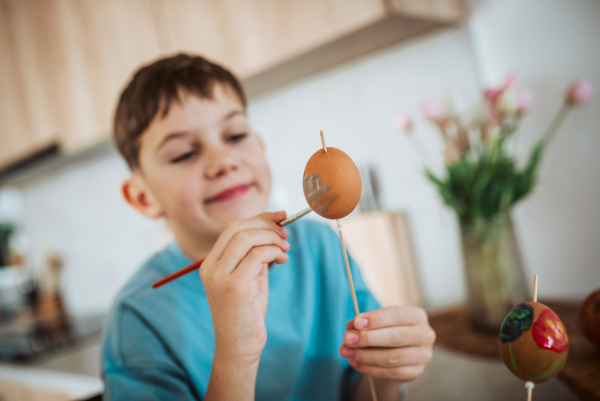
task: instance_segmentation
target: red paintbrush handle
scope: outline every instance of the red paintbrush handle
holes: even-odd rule
[[[199,268],[205,259],[202,259],[198,261],[157,281],[152,284],[152,288],[157,288],[182,276],[186,274]],[[308,208],[304,210],[277,223],[282,227],[304,216],[312,210]]]
[[[198,261],[163,278],[159,280],[152,284],[152,288],[157,288],[184,275],[194,270],[198,269],[205,259],[202,259]]]

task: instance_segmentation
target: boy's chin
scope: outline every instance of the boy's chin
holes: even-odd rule
[[[210,208],[207,212],[215,223],[222,229],[223,229],[231,222],[235,220],[251,218],[264,212],[266,205],[259,204],[258,202],[253,202],[251,203],[244,203],[228,205],[217,205],[217,207]]]

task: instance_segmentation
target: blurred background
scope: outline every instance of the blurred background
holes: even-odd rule
[[[321,145],[318,130],[324,130],[328,145],[341,148],[353,158],[370,184],[358,211],[347,220],[357,234],[347,240],[360,261],[369,259],[369,250],[359,250],[363,228],[386,227],[398,237],[388,248],[391,270],[365,274],[375,288],[393,274],[408,296],[391,287],[379,290],[386,303],[418,303],[433,312],[465,302],[467,296],[459,222],[424,175],[421,159],[393,118],[399,110],[410,113],[432,171],[444,173],[443,140],[420,114],[419,106],[424,99],[451,99],[460,107],[479,99],[484,88],[499,85],[511,74],[534,95],[513,147],[523,162],[562,103],[566,87],[578,76],[600,85],[600,2],[596,0],[304,0],[149,0],[103,1],[63,0],[35,1],[0,0],[0,222],[6,242],[0,265],[2,323],[0,333],[0,399],[37,399],[32,388],[48,392],[43,399],[82,397],[101,392],[99,357],[100,326],[117,292],[143,261],[165,244],[169,236],[162,222],[145,220],[121,200],[119,185],[130,173],[111,142],[112,112],[121,89],[136,68],[159,57],[182,51],[201,54],[232,69],[247,87],[250,123],[264,138],[274,179],[271,206],[293,213],[307,207],[299,182],[307,160]],[[570,114],[545,154],[534,193],[514,209],[512,220],[529,289],[534,274],[540,274],[540,297],[580,302],[600,284],[600,97]],[[504,399],[523,396],[522,385],[500,362],[439,348],[431,368],[411,388],[409,399],[467,399],[466,386],[473,389],[473,399]],[[553,381],[538,390],[539,399],[578,399],[563,384]],[[359,215],[369,212],[391,216],[392,228],[384,221],[362,222]],[[434,382],[444,387],[443,398],[425,384]],[[455,378],[456,368],[471,372]]]

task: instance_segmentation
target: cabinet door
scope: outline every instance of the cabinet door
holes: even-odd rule
[[[464,19],[467,15],[467,11],[464,0],[388,0],[391,12],[402,15],[431,21],[450,22],[456,22]]]
[[[56,89],[53,85],[52,75],[54,66],[52,58],[52,43],[44,43],[47,23],[43,18],[46,4],[42,2],[7,0],[0,0],[0,169],[48,146],[54,141],[58,126],[57,104],[54,99]]]
[[[149,0],[101,0],[52,0],[52,14],[48,17],[53,23],[52,28],[57,44],[58,72],[56,76],[61,88],[59,101],[63,108],[64,119],[61,126],[60,139],[64,149],[68,151],[74,151],[99,142],[110,137],[114,108],[121,90],[133,71],[141,65],[157,57],[160,53]]]
[[[155,25],[149,0],[102,0],[46,0],[41,2],[32,0],[0,0],[0,169],[57,141],[63,150],[70,152],[92,145],[110,137],[113,113],[118,95],[132,72],[142,64],[160,56]]]
[[[197,53],[224,64],[236,71],[240,76],[245,77],[335,39],[385,16],[385,8],[382,0],[208,0],[201,1],[184,0],[152,0],[157,11],[157,28],[166,52],[183,51]]]

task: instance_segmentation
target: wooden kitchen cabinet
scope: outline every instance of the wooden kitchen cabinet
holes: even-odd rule
[[[0,0],[0,169],[56,143],[66,152],[74,152],[109,138],[113,109],[118,95],[127,78],[136,67],[160,55],[154,22],[148,0],[102,0],[46,0],[42,2],[29,0]]]
[[[160,56],[183,51],[201,54],[230,68],[241,77],[250,97],[409,37],[461,20],[465,14],[463,0],[117,0],[0,0],[0,170],[56,142],[64,152],[74,152],[109,139],[113,114],[118,94],[134,69]]]
[[[164,38],[166,49],[171,52],[183,51],[203,54],[234,69],[242,77],[247,77],[294,56],[332,40],[383,17],[386,11],[382,0],[209,0],[202,1],[185,0],[153,0],[159,16],[157,28],[160,36]]]
[[[110,137],[112,117],[117,98],[127,79],[138,66],[155,58],[160,55],[150,4],[147,0],[55,0],[49,17],[52,21],[52,28],[57,39],[57,70],[55,77],[61,85],[59,101],[63,109],[64,119],[59,135],[60,145],[68,152],[78,150],[105,140]]]
[[[46,148],[54,142],[59,123],[59,111],[53,97],[56,90],[52,75],[52,56],[51,43],[45,42],[46,24],[43,13],[45,7],[42,1],[38,10],[32,1],[9,1],[1,0],[0,5],[0,169],[9,165],[30,154]]]

